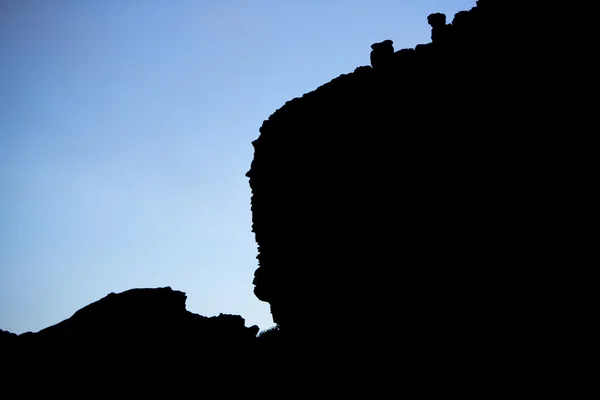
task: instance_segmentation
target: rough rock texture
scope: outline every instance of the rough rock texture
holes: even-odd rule
[[[495,352],[511,345],[496,339],[511,337],[515,325],[504,324],[518,301],[521,284],[528,285],[530,262],[547,250],[548,209],[543,201],[552,173],[542,170],[545,155],[540,147],[546,121],[530,102],[539,100],[538,60],[524,43],[529,36],[527,25],[534,26],[539,20],[526,13],[523,2],[481,0],[473,9],[456,14],[451,24],[445,24],[445,15],[430,15],[433,42],[394,52],[391,39],[372,46],[371,66],[363,66],[285,104],[264,122],[254,143],[254,158],[247,174],[252,192],[253,231],[257,242],[259,266],[254,279],[256,297],[270,304],[273,317],[283,331],[310,337],[312,330],[332,346],[345,347],[345,343],[400,344],[399,351],[425,362],[429,356],[464,352],[476,363],[476,348],[496,343]]]
[[[393,45],[393,41],[388,39],[380,43],[375,43],[371,46],[372,50],[370,56],[371,64],[373,68],[384,68],[390,64],[393,58],[394,50]]]

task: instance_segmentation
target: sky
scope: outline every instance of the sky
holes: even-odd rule
[[[284,103],[362,65],[369,65],[370,44],[391,38],[396,50],[430,42],[429,13],[445,12],[450,23],[455,12],[472,8],[476,0],[268,0],[0,0],[0,329],[16,333],[36,332],[70,317],[75,311],[109,294],[133,288],[170,286],[187,294],[187,310],[205,316],[232,314],[244,316],[247,326],[258,325],[262,330],[274,326],[268,305],[254,297],[252,281],[257,264],[257,247],[251,228],[250,189],[246,175],[253,157],[252,141],[258,137],[262,122]]]

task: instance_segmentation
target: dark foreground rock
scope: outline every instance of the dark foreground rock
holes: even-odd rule
[[[390,38],[372,45],[371,66],[363,66],[285,104],[264,121],[254,145],[254,158],[247,174],[252,192],[253,231],[258,245],[259,265],[254,280],[256,297],[270,304],[273,317],[284,333],[312,342],[312,348],[352,355],[346,364],[357,371],[378,363],[381,358],[394,360],[423,377],[437,370],[472,378],[493,367],[493,376],[523,346],[529,346],[532,306],[527,300],[543,265],[554,262],[560,230],[552,222],[557,177],[561,175],[551,151],[544,150],[557,140],[555,115],[549,115],[551,97],[545,95],[540,73],[549,67],[536,33],[543,19],[527,8],[530,2],[482,0],[470,10],[457,13],[448,25],[445,15],[431,14],[432,42],[396,51]]]
[[[211,318],[186,311],[186,297],[185,293],[165,287],[153,289],[133,289],[117,294],[113,293],[79,310],[70,318],[36,333],[30,332],[17,335],[2,331],[0,337],[0,346],[6,363],[21,367],[21,372],[49,376],[58,371],[70,374],[89,373],[94,376],[130,374],[145,376],[157,376],[171,379],[178,376],[182,379],[188,374],[204,373],[207,377],[224,373],[226,368],[233,374],[238,366],[247,369],[247,362],[251,358],[259,328],[255,326],[247,327],[242,316],[222,314]]]
[[[44,345],[48,343],[75,343],[79,346],[83,343],[99,346],[106,344],[136,348],[150,345],[156,349],[162,346],[176,346],[184,343],[189,346],[205,340],[231,346],[253,340],[260,329],[256,326],[246,327],[245,321],[241,316],[221,314],[215,317],[206,317],[186,311],[186,295],[182,292],[165,287],[153,289],[145,288],[133,289],[117,294],[113,293],[79,310],[68,319],[35,333],[29,332],[19,335],[10,334],[4,341],[26,346]]]

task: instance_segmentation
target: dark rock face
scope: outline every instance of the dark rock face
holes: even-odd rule
[[[253,231],[257,240],[259,265],[254,280],[256,297],[270,304],[273,316],[283,332],[306,336],[311,327],[319,327],[320,340],[336,346],[349,342],[396,348],[391,343],[404,343],[402,355],[423,361],[432,356],[462,352],[475,359],[476,348],[497,341],[498,335],[510,336],[503,322],[514,308],[519,290],[511,280],[520,274],[524,282],[530,279],[527,264],[546,249],[543,193],[547,193],[548,176],[540,172],[541,155],[535,151],[540,125],[544,123],[528,106],[536,94],[529,72],[537,69],[537,60],[520,53],[526,31],[522,21],[536,21],[514,2],[479,1],[477,7],[457,14],[449,26],[443,14],[430,15],[433,42],[394,52],[391,39],[372,46],[371,66],[360,67],[300,97],[291,100],[264,121],[254,145],[254,158],[247,174],[252,192]],[[495,350],[501,351],[507,342],[501,342]]]
[[[249,356],[259,330],[258,326],[246,327],[244,319],[240,316],[221,314],[215,317],[206,317],[186,311],[186,297],[185,293],[165,287],[153,289],[133,289],[117,294],[113,293],[77,311],[71,318],[35,333],[29,332],[17,336],[3,331],[0,337],[0,348],[16,362],[39,363],[49,359],[60,359],[69,364],[84,368],[98,367],[111,360],[127,360],[129,367],[139,370],[157,368],[167,375],[171,372],[181,373],[185,369],[183,361],[191,357],[201,357],[206,361],[216,362],[221,359],[232,361]]]
[[[371,46],[372,50],[370,55],[371,65],[374,68],[381,68],[389,65],[392,59],[394,52],[393,41],[389,39],[379,43],[376,43]]]
[[[16,334],[6,331],[0,329],[0,343],[3,344],[14,344],[18,336]]]
[[[153,339],[166,336],[202,336],[229,337],[237,335],[240,339],[254,338],[258,332],[258,326],[246,328],[244,319],[239,316],[222,314],[217,317],[205,317],[186,311],[186,296],[183,292],[173,290],[169,287],[151,289],[147,288],[133,289],[117,294],[113,293],[77,311],[71,318],[32,334],[36,340],[105,340],[109,341],[133,339],[137,341],[138,336]]]
[[[432,32],[431,36],[432,42],[436,43],[444,40],[447,36],[447,31],[449,30],[446,23],[446,15],[441,13],[436,13],[428,16],[428,22],[432,28]]]

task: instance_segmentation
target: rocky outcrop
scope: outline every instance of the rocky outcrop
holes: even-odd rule
[[[17,343],[15,342],[18,336],[16,334],[6,331],[0,329],[0,344],[4,345],[5,344],[10,344]]]
[[[435,13],[428,16],[428,22],[432,29],[431,38],[432,42],[436,44],[442,42],[449,36],[448,32],[450,27],[446,23],[446,15],[441,13]]]
[[[148,358],[158,363],[160,369],[165,369],[165,361],[177,364],[190,357],[202,357],[205,361],[231,358],[248,357],[259,330],[258,326],[246,327],[242,316],[222,314],[214,317],[206,317],[186,311],[186,294],[166,287],[152,289],[143,288],[130,290],[117,294],[113,293],[75,312],[73,316],[57,324],[35,333],[29,332],[19,335],[2,332],[0,343],[5,355],[12,355],[16,361],[25,361],[29,363],[33,360],[59,359],[84,367],[98,366],[109,360],[128,358],[130,367],[143,368]],[[180,367],[171,366],[166,369],[176,369],[180,371]]]
[[[117,294],[113,293],[77,311],[71,318],[37,332],[34,337],[40,340],[79,340],[128,341],[137,342],[142,338],[152,340],[169,337],[190,341],[206,338],[223,340],[227,339],[244,341],[256,337],[258,327],[245,328],[245,321],[241,316],[221,314],[216,317],[206,317],[186,311],[186,296],[184,292],[173,290],[169,287],[151,289],[147,288],[133,289]]]
[[[374,68],[384,68],[388,65],[390,65],[394,54],[393,41],[389,39],[379,43],[375,43],[371,46],[372,50],[370,55],[371,65]]]
[[[517,300],[506,292],[512,278],[544,248],[545,209],[542,197],[548,177],[540,171],[543,156],[535,150],[539,142],[539,129],[545,122],[529,105],[538,97],[531,73],[539,62],[524,51],[525,24],[535,24],[537,20],[514,2],[482,0],[473,9],[456,14],[450,25],[443,14],[431,14],[432,42],[394,52],[391,39],[372,45],[371,66],[363,66],[285,104],[264,121],[254,145],[254,158],[247,174],[252,192],[253,231],[257,240],[259,265],[254,280],[256,297],[270,304],[273,317],[283,332],[307,335],[317,326],[320,337],[332,336],[328,343],[379,343],[389,348],[391,343],[415,343],[402,354],[423,357],[462,351],[466,354],[497,340],[509,325],[503,324]]]

